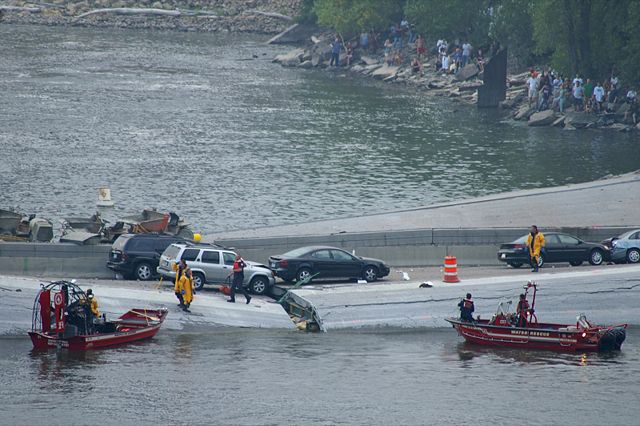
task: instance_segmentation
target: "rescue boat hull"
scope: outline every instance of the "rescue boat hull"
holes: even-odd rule
[[[526,349],[571,352],[582,352],[616,350],[620,350],[625,337],[626,324],[609,327],[602,327],[596,326],[586,329],[581,329],[568,325],[537,323],[522,327],[502,326],[489,324],[488,320],[468,322],[449,317],[448,321],[466,341],[477,345]]]
[[[45,332],[36,330],[29,333],[34,349],[41,350],[62,348],[74,351],[80,351],[101,348],[117,346],[154,337],[159,330],[167,314],[167,309],[152,310],[140,309],[132,309],[114,321],[115,331],[108,333],[98,333],[86,335],[80,335],[69,337],[60,337],[53,331]]]

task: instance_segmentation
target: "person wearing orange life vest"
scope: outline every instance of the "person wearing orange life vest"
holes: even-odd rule
[[[544,236],[538,229],[536,225],[532,225],[529,233],[527,237],[527,247],[529,251],[530,257],[530,261],[532,269],[531,272],[538,272],[540,255],[545,245],[545,240]]]
[[[527,323],[527,315],[531,310],[525,294],[520,294],[520,299],[517,306],[516,313],[518,316],[517,327],[526,327]]]
[[[244,269],[246,264],[240,255],[236,254],[232,272],[229,276],[233,275],[233,281],[231,287],[230,299],[226,302],[235,303],[235,293],[237,289],[245,296],[246,300],[246,304],[250,304],[251,298],[247,293],[243,286],[244,278]]]
[[[473,321],[474,303],[472,300],[472,296],[470,293],[466,293],[466,298],[459,302],[458,306],[460,310],[460,320],[465,321],[471,322]]]

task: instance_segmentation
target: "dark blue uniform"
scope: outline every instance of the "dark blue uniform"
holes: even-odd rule
[[[459,302],[458,306],[460,309],[460,319],[464,321],[472,322],[473,318],[472,314],[474,311],[474,302],[470,299],[464,299]]]

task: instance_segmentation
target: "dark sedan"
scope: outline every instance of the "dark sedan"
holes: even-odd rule
[[[372,282],[389,274],[390,268],[381,260],[359,257],[339,248],[320,246],[311,246],[296,249],[280,255],[270,257],[269,266],[277,276],[288,282],[302,280],[318,273],[317,279],[335,279],[339,278],[354,279],[363,279]]]
[[[611,250],[603,244],[586,242],[567,234],[550,232],[544,233],[545,241],[545,246],[541,254],[539,261],[539,267],[546,263],[556,263],[567,262],[574,266],[578,266],[586,261],[593,265],[600,265],[611,260]],[[526,244],[527,236],[526,235],[510,243],[502,244],[497,254],[500,261],[505,262],[513,267],[518,268],[525,264],[529,264],[529,252]]]

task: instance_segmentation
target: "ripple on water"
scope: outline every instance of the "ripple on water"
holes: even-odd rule
[[[268,60],[282,48],[262,45],[262,39],[223,35],[89,29],[0,26],[1,47],[0,80],[4,106],[0,136],[4,154],[0,160],[0,205],[17,206],[56,220],[63,216],[92,214],[98,186],[109,185],[118,208],[106,213],[107,220],[148,206],[188,213],[188,219],[203,232],[295,222],[403,208],[515,189],[578,182],[636,169],[639,157],[632,135],[595,132],[581,133],[512,126],[501,123],[495,113],[456,105],[446,100],[425,98],[410,90],[330,73],[283,69]],[[529,167],[542,161],[544,167]]]

